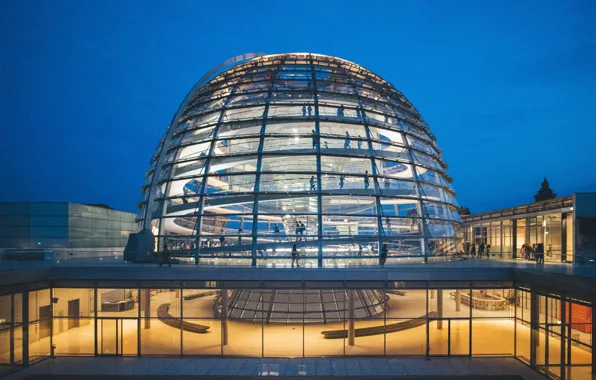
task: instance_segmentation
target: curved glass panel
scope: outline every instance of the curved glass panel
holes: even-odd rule
[[[152,160],[140,204],[141,214],[157,238],[156,250],[167,248],[177,257],[199,260],[206,257],[241,258],[256,264],[272,259],[273,265],[290,265],[293,252],[321,266],[345,263],[376,264],[384,252],[389,262],[404,257],[427,257],[452,253],[460,219],[451,180],[434,137],[417,111],[405,97],[389,83],[370,71],[342,59],[314,54],[282,54],[255,58],[224,71],[200,88],[185,108],[181,118],[172,123],[175,132],[163,138]],[[220,264],[227,261],[209,259]]]

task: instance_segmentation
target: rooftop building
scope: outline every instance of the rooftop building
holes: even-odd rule
[[[352,62],[324,55],[292,53],[261,56],[246,60],[201,81],[188,93],[167,129],[152,160],[141,202],[140,223],[156,237],[155,251],[171,250],[177,256],[218,263],[220,257],[232,258],[235,263],[258,265],[264,260],[275,262],[289,261],[293,249],[299,251],[309,266],[327,266],[333,263],[377,263],[378,252],[385,250],[388,262],[401,258],[423,260],[454,251],[457,226],[461,220],[447,168],[435,138],[417,110],[399,90],[376,74]]]

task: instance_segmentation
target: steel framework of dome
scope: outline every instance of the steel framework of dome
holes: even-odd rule
[[[208,73],[188,94],[160,142],[146,177],[139,217],[143,229],[152,231],[157,240],[156,251],[163,251],[165,246],[174,256],[194,258],[196,262],[261,264],[288,263],[294,244],[306,266],[349,265],[376,262],[381,247],[386,247],[388,262],[398,258],[427,258],[451,252],[454,248],[456,226],[460,223],[454,192],[434,136],[414,106],[391,84],[361,66],[339,58],[307,53],[268,55],[243,55],[224,63],[225,69]]]

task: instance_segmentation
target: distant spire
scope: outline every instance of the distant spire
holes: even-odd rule
[[[536,203],[537,202],[538,202],[556,198],[556,195],[550,187],[549,183],[546,177],[544,177],[544,179],[541,185],[541,187],[534,197]]]

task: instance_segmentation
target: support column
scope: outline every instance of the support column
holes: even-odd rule
[[[436,290],[434,289],[430,289],[430,299],[434,299],[435,298],[435,294]]]
[[[455,294],[456,310],[457,311],[459,312],[460,311],[461,301],[461,290],[457,289]]]
[[[150,317],[150,289],[142,289],[142,308],[144,315],[144,328],[146,329],[150,329],[151,320]]]
[[[512,248],[512,259],[516,260],[517,256],[517,219],[512,219],[511,222],[511,228]]]
[[[348,302],[348,345],[354,346],[355,342],[355,338],[354,311],[354,290],[347,290]]]
[[[228,289],[221,289],[221,295],[220,299],[221,305],[221,319],[222,341],[222,345],[224,346],[228,345]]]
[[[566,311],[567,305],[564,297],[560,302],[560,313],[561,327],[560,332],[561,332],[559,345],[560,357],[560,366],[561,380],[564,380],[566,377],[565,368],[566,370],[566,350],[567,336],[566,332],[567,326],[567,320]],[[592,352],[593,357],[595,352]],[[591,372],[594,373],[593,369]]]
[[[443,289],[438,289],[437,292],[437,318],[441,318],[444,316],[443,315]],[[441,330],[443,326],[443,322],[442,319],[437,320],[437,329]]]
[[[561,262],[566,262],[567,260],[567,213],[562,213],[561,228]]]
[[[536,243],[535,239],[533,243],[530,235],[530,217],[526,217],[525,220],[525,239],[524,243],[530,244],[531,245]]]
[[[592,380],[596,380],[596,351],[593,347],[592,350]],[[592,315],[594,315],[594,312],[596,308],[596,307],[593,306],[596,305],[596,299],[592,299]],[[596,331],[593,329],[596,328],[596,318],[592,318],[592,331]],[[570,315],[567,319],[571,320]]]
[[[531,317],[530,326],[531,330],[530,343],[530,366],[534,368],[536,367],[537,357],[537,348],[539,344],[539,298],[537,294],[531,289],[530,302],[530,307]]]
[[[15,363],[15,358],[14,354],[15,348],[15,338],[14,334],[15,324],[15,311],[14,304],[15,306],[14,298],[15,294],[10,294],[11,300],[11,304],[10,327],[10,354],[9,363],[12,365],[16,364]]]
[[[23,367],[29,367],[29,292],[25,290],[22,294],[22,356],[22,363]]]

